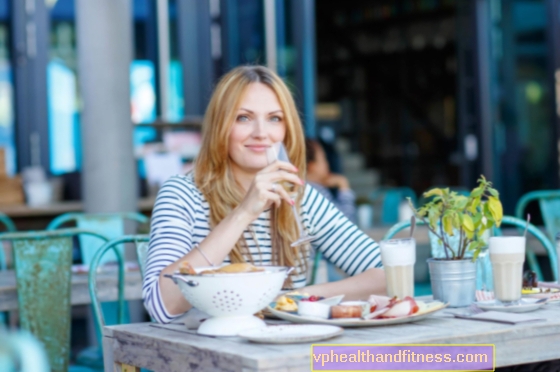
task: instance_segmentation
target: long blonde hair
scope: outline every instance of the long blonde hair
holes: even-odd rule
[[[246,194],[230,172],[231,160],[228,155],[229,135],[236,117],[243,96],[248,86],[253,83],[264,84],[275,92],[284,113],[286,132],[284,143],[291,163],[299,169],[298,176],[304,179],[306,165],[303,129],[293,97],[284,82],[274,72],[263,66],[239,66],[222,77],[215,89],[206,111],[202,128],[202,145],[194,167],[196,185],[204,195],[210,206],[210,225],[212,229],[238,206]],[[307,270],[306,251],[307,247],[299,248],[291,248],[289,244],[297,239],[299,232],[290,206],[282,202],[280,208],[272,207],[270,217],[272,252],[272,263],[276,265],[297,267],[295,275]],[[242,235],[229,255],[231,262],[246,262],[246,257],[253,261]],[[303,188],[299,188],[296,204],[299,208],[303,195]]]

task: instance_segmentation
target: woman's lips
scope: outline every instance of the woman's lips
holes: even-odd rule
[[[257,152],[265,152],[268,148],[270,146],[260,145],[247,145],[246,147],[252,151]]]

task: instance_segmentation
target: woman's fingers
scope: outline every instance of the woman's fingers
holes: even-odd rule
[[[256,177],[256,183],[265,182],[273,183],[280,182],[289,182],[295,185],[300,185],[301,187],[305,183],[295,174],[287,171],[281,170],[276,170],[278,171],[264,172],[259,173]]]
[[[295,166],[288,162],[280,161],[276,161],[270,164],[261,171],[262,172],[268,172],[282,170],[293,173],[297,173],[299,171],[298,170]]]
[[[273,184],[277,186],[274,188],[274,192],[278,194],[281,199],[285,200],[288,204],[293,205],[294,203],[293,199],[291,197],[288,193],[282,186],[275,183]],[[277,204],[278,207],[281,205]]]

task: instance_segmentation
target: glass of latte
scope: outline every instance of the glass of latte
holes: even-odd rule
[[[407,239],[393,239],[380,241],[381,255],[386,277],[387,293],[389,297],[397,297],[401,299],[407,296],[414,296],[414,266],[416,259],[416,243],[412,237]]]
[[[523,265],[525,258],[525,253],[526,239],[522,236],[502,236],[498,237],[490,237],[489,242],[490,259],[492,266],[495,298],[505,304],[510,305],[518,303],[521,299],[522,283]]]

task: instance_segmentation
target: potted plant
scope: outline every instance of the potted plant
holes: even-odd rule
[[[462,195],[447,188],[435,188],[424,193],[424,197],[432,199],[418,209],[410,203],[416,217],[426,224],[431,234],[437,238],[437,242],[443,247],[444,257],[428,259],[432,290],[434,298],[448,303],[453,307],[468,306],[474,299],[476,287],[476,261],[482,249],[487,246],[487,232],[495,226],[500,226],[503,215],[503,210],[498,191],[493,188],[491,183],[482,175],[476,187],[467,195]]]

